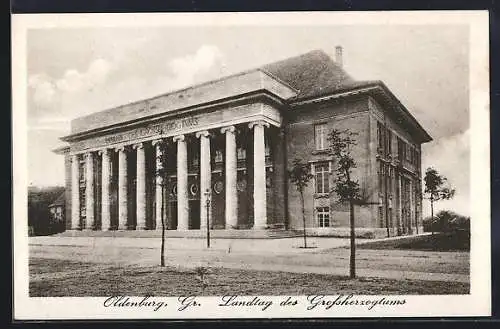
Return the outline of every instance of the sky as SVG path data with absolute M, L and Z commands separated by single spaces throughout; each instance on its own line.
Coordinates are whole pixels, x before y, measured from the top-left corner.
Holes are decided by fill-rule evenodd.
M 457 191 L 453 200 L 439 202 L 434 209 L 450 209 L 466 215 L 470 214 L 469 160 L 470 156 L 469 109 L 469 35 L 467 25 L 433 25 L 370 26 L 339 25 L 331 26 L 208 27 L 204 26 L 123 28 L 58 28 L 29 30 L 27 35 L 28 155 L 28 176 L 30 185 L 41 186 L 64 185 L 64 158 L 51 152 L 55 148 L 64 144 L 58 139 L 70 132 L 70 119 L 216 78 L 317 49 L 321 49 L 333 56 L 337 45 L 342 45 L 344 69 L 353 77 L 360 80 L 382 80 L 402 102 L 435 140 L 422 146 L 422 168 L 432 166 L 445 176 Z M 424 215 L 428 215 L 428 202 L 424 202 Z

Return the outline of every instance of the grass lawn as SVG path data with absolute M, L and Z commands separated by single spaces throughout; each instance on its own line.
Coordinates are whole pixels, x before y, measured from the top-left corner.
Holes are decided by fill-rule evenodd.
M 409 237 L 404 239 L 400 239 L 384 241 L 377 241 L 358 245 L 357 248 L 362 249 L 373 249 L 377 250 L 388 249 L 414 250 L 427 251 L 470 251 L 470 244 L 468 235 L 463 233 L 461 234 L 452 234 L 436 233 L 433 235 L 429 235 Z
M 65 260 L 31 258 L 29 266 L 30 277 L 29 292 L 31 297 L 92 296 L 133 295 L 146 296 L 219 295 L 233 294 L 244 295 L 298 295 L 321 294 L 329 295 L 340 294 L 446 294 L 469 294 L 469 284 L 431 281 L 405 280 L 394 280 L 374 278 L 362 278 L 351 280 L 346 277 L 315 274 L 306 274 L 213 268 L 209 268 L 208 287 L 203 292 L 198 277 L 194 271 L 185 270 L 169 267 L 150 266 L 146 267 L 130 266 L 116 266 Z

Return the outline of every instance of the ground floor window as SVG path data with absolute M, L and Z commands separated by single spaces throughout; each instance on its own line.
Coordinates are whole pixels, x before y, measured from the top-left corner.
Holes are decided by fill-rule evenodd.
M 318 226 L 321 227 L 329 227 L 330 225 L 330 211 L 329 207 L 318 207 L 317 210 L 317 214 Z

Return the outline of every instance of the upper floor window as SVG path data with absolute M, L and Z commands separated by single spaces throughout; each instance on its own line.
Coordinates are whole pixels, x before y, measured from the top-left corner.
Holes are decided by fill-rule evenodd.
M 385 131 L 384 127 L 381 123 L 377 121 L 377 130 L 378 148 L 378 152 L 376 153 L 382 153 L 384 149 L 385 143 Z
M 400 161 L 401 161 L 406 158 L 406 146 L 405 142 L 398 138 L 398 157 Z
M 218 163 L 219 162 L 223 162 L 223 154 L 221 150 L 215 150 L 215 154 L 214 161 Z
M 246 158 L 246 149 L 241 147 L 237 149 L 237 159 L 240 160 L 245 160 Z
M 327 147 L 327 125 L 323 123 L 321 124 L 317 124 L 314 126 L 315 142 L 315 146 L 316 150 L 325 150 Z
M 330 211 L 329 207 L 318 207 L 317 210 L 317 216 L 318 226 L 321 227 L 330 227 Z
M 315 189 L 316 193 L 329 193 L 329 165 L 326 161 L 325 163 L 317 163 L 314 165 L 315 175 Z
M 386 154 L 388 155 L 392 154 L 392 135 L 391 131 L 387 130 L 386 133 Z

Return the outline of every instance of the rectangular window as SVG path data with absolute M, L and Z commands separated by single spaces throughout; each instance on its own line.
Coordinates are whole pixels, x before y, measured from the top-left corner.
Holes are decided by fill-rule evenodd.
M 318 226 L 321 227 L 330 227 L 330 211 L 329 207 L 318 207 L 317 210 L 317 214 Z
M 381 193 L 383 192 L 384 176 L 384 164 L 381 160 L 379 163 L 378 172 L 379 192 Z
M 318 163 L 314 165 L 315 177 L 315 182 L 316 186 L 315 189 L 316 193 L 329 193 L 329 164 L 325 162 L 326 163 Z
M 386 137 L 386 153 L 387 155 L 391 155 L 392 153 L 392 135 L 391 131 L 387 130 Z
M 315 146 L 316 150 L 325 150 L 327 147 L 327 125 L 325 124 L 317 124 L 314 126 L 315 140 Z
M 385 136 L 385 130 L 383 126 L 380 122 L 377 121 L 377 132 L 378 146 L 377 153 L 382 153 L 384 152 Z
M 401 163 L 405 157 L 405 144 L 398 136 L 398 158 Z

